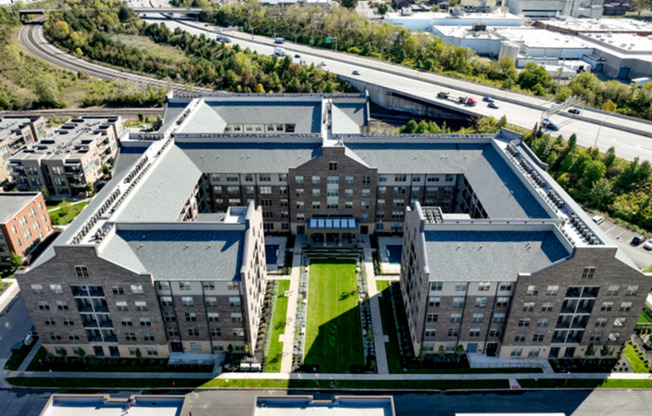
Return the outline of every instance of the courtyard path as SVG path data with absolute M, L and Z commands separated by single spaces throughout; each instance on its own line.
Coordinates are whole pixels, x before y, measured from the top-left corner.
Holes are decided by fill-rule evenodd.
M 293 346 L 294 342 L 296 317 L 299 285 L 299 277 L 301 272 L 302 248 L 304 240 L 297 235 L 295 241 L 290 279 L 290 286 L 288 300 L 288 306 L 286 318 L 285 333 L 278 338 L 283 342 L 283 348 L 280 373 L 290 373 L 292 370 Z
M 385 335 L 383 334 L 382 321 L 379 302 L 379 293 L 377 289 L 375 271 L 374 273 L 373 259 L 369 237 L 368 235 L 362 235 L 358 238 L 363 242 L 364 252 L 364 265 L 366 273 L 367 283 L 367 288 L 370 304 L 371 313 L 377 364 L 378 374 L 389 374 L 385 345 Z

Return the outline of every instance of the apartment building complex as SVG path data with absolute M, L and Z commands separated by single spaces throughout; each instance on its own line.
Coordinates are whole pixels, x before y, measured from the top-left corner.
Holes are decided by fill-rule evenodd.
M 651 284 L 544 170 L 544 166 L 521 141 L 521 136 L 508 130 L 486 135 L 377 135 L 368 133 L 369 104 L 365 95 L 320 95 L 170 94 L 161 130 L 155 133 L 142 133 L 123 140 L 118 173 L 81 215 L 18 280 L 44 345 L 52 352 L 65 347 L 70 354 L 80 347 L 95 355 L 133 356 L 137 347 L 151 355 L 165 356 L 171 351 L 212 352 L 229 348 L 254 351 L 266 278 L 263 233 L 307 234 L 312 245 L 352 242 L 358 234 L 391 233 L 404 235 L 401 283 L 415 353 L 457 349 L 514 357 L 550 354 L 582 356 L 589 343 L 619 347 L 631 331 Z M 546 326 L 536 326 L 546 317 Z
M 41 241 L 51 233 L 52 227 L 45 202 L 41 193 L 15 192 L 4 192 L 0 191 L 0 266 L 8 266 L 11 253 L 16 253 L 24 257 Z
M 24 148 L 31 149 L 33 144 L 42 140 L 48 138 L 48 132 L 45 126 L 46 119 L 40 116 L 6 116 L 0 118 L 0 183 L 10 179 L 10 174 L 8 166 L 9 162 L 9 158 Z
M 96 184 L 103 174 L 102 165 L 108 165 L 118 150 L 118 138 L 125 133 L 121 117 L 85 117 L 81 118 L 73 118 L 55 130 L 52 138 L 45 139 L 34 145 L 21 151 L 9 158 L 9 168 L 19 191 L 40 191 L 45 187 L 52 198 L 63 198 L 84 194 L 87 183 Z

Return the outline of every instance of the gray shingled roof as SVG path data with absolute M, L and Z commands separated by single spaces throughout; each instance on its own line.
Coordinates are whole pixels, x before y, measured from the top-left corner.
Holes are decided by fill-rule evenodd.
M 334 98 L 333 103 L 333 108 L 339 110 L 351 120 L 356 123 L 357 126 L 362 126 L 366 124 L 367 118 L 367 102 L 348 102 L 344 100 L 340 101 Z
M 223 133 L 227 123 L 216 110 L 216 108 L 208 105 L 204 102 L 196 109 L 194 114 L 178 132 L 179 133 Z
M 431 142 L 419 143 L 379 143 L 367 138 L 368 141 L 345 141 L 345 145 L 354 152 L 369 166 L 378 168 L 378 174 L 464 174 L 474 190 L 490 218 L 549 218 L 550 214 L 541 206 L 523 183 L 499 155 L 490 143 L 435 143 Z
M 127 169 L 133 165 L 142 155 L 145 151 L 151 144 L 150 142 L 141 142 L 139 146 L 120 146 L 119 150 L 115 157 L 113 172 L 114 177 L 118 173 L 119 173 Z
M 118 216 L 117 221 L 122 222 L 143 222 L 176 221 L 184 205 L 190 197 L 192 190 L 199 180 L 202 173 L 182 150 L 172 145 L 157 163 L 145 176 L 134 189 L 131 197 L 126 200 Z
M 22 193 L 0 192 L 0 223 L 6 223 L 19 211 L 35 198 L 38 193 Z
M 355 113 L 345 111 L 337 105 L 332 105 L 332 134 L 356 134 L 360 133 L 360 128 L 364 123 L 359 120 L 356 120 Z
M 154 280 L 193 280 L 197 281 L 218 280 L 226 281 L 239 280 L 243 253 L 244 230 L 217 231 L 213 230 L 191 230 L 193 223 L 187 229 L 163 230 L 118 230 L 105 245 L 100 256 L 135 271 L 152 273 Z
M 321 149 L 321 143 L 213 143 L 176 143 L 178 147 L 191 159 L 202 172 L 209 173 L 219 172 L 230 173 L 287 173 L 290 168 L 294 168 L 312 159 L 318 155 Z
M 552 231 L 425 231 L 426 253 L 431 281 L 515 281 L 519 273 L 533 273 L 571 255 Z

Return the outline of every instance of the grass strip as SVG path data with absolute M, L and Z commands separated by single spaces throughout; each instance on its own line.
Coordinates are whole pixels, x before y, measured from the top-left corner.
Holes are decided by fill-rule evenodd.
M 271 341 L 267 361 L 266 372 L 276 373 L 280 372 L 283 348 L 283 343 L 279 341 L 279 335 L 284 334 L 286 322 L 288 302 L 288 298 L 284 296 L 284 292 L 290 289 L 290 280 L 280 280 L 278 283 L 278 288 L 273 320 L 271 328 L 269 328 Z
M 381 314 L 381 318 L 383 330 L 383 334 L 388 336 L 389 342 L 385 342 L 385 349 L 389 372 L 394 374 L 403 372 L 400 357 L 400 352 L 398 346 L 398 335 L 397 333 L 393 315 L 391 295 L 389 288 L 388 281 L 381 280 L 376 282 L 377 288 L 381 297 L 379 300 L 379 305 Z
M 652 388 L 652 380 L 648 379 L 637 380 L 621 379 L 534 379 L 518 379 L 518 382 L 522 388 L 529 388 L 533 389 L 542 388 L 638 388 L 647 389 Z
M 478 389 L 509 389 L 509 382 L 505 380 L 383 380 L 333 380 L 333 388 L 375 389 L 390 390 L 396 389 L 423 390 Z M 309 388 L 330 389 L 330 380 L 311 380 L 247 379 L 213 379 L 200 387 L 223 388 Z
M 631 344 L 627 343 L 624 352 L 625 357 L 626 357 L 630 364 L 630 365 L 635 373 L 650 373 L 647 367 L 643 361 L 634 349 Z

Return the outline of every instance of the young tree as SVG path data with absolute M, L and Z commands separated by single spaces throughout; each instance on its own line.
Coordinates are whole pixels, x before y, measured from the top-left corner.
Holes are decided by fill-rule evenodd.
M 599 209 L 608 204 L 610 199 L 613 194 L 612 187 L 611 183 L 605 178 L 601 178 L 600 180 L 593 182 L 593 186 L 589 192 L 589 199 L 594 206 Z
M 12 252 L 10 256 L 10 261 L 9 259 L 10 266 L 12 269 L 16 269 L 22 266 L 24 260 L 23 260 L 22 256 L 17 253 L 13 252 Z
M 63 361 L 67 361 L 67 359 L 68 353 L 66 348 L 61 348 L 58 350 L 58 354 L 65 360 Z
M 136 348 L 135 353 L 136 358 L 139 360 L 140 364 L 142 364 L 142 353 L 140 349 L 141 348 Z
M 82 347 L 78 348 L 76 352 L 77 356 L 81 359 L 84 364 L 85 364 L 85 360 L 86 352 Z

